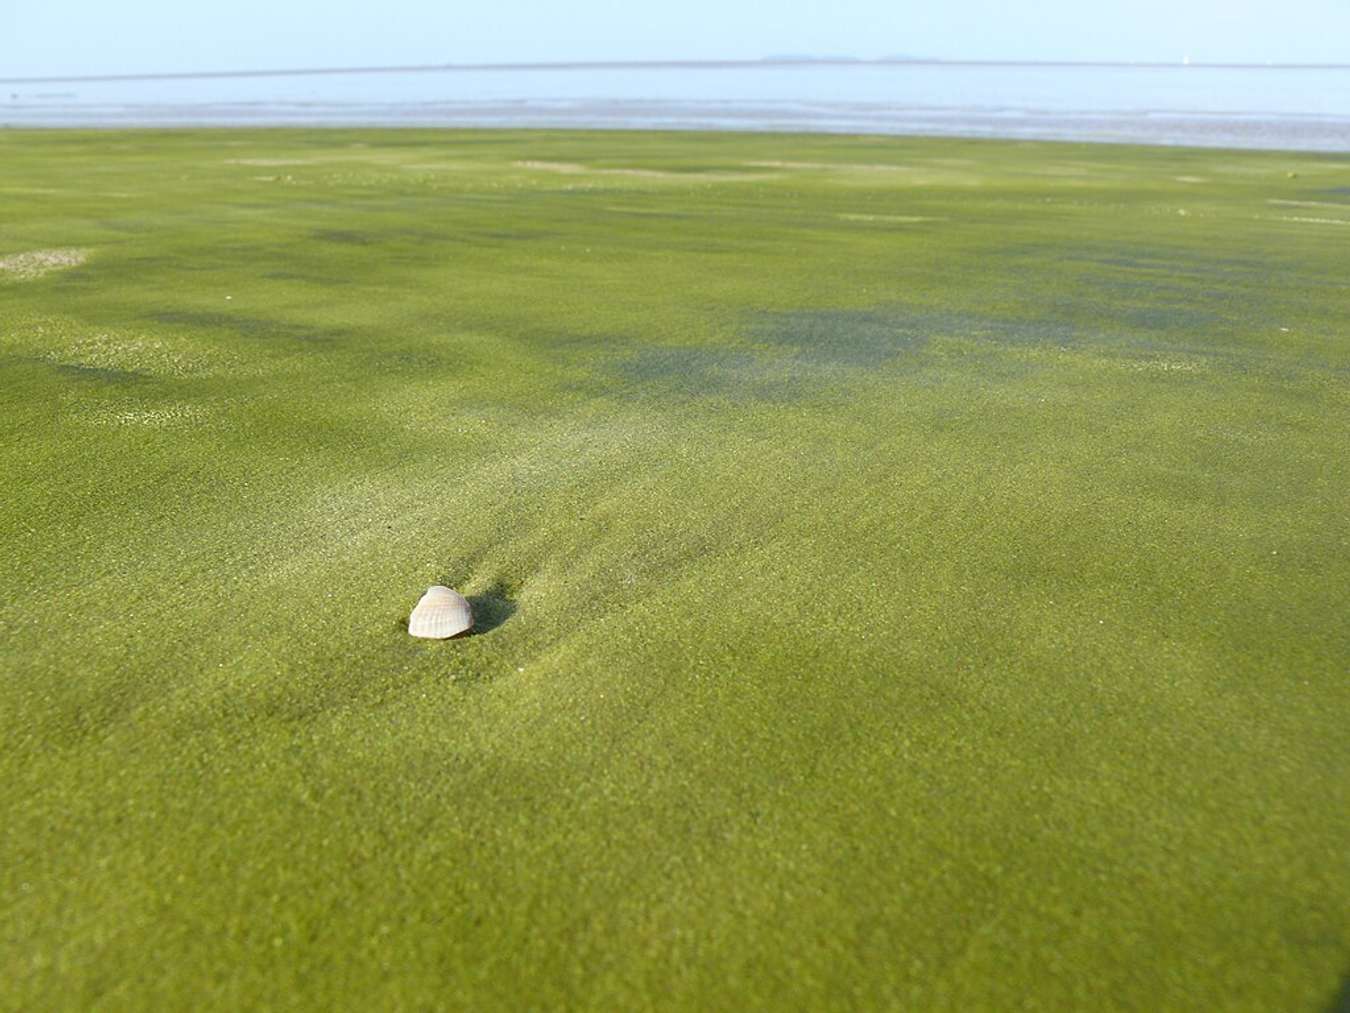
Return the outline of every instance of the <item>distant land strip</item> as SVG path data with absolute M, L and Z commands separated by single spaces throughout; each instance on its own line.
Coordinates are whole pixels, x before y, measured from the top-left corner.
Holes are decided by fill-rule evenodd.
M 895 67 L 899 66 L 1025 68 L 1093 68 L 1223 70 L 1350 70 L 1350 63 L 1251 63 L 1132 61 L 1070 61 L 972 60 L 924 58 L 894 58 L 860 59 L 842 57 L 784 58 L 709 60 L 655 60 L 424 64 L 408 65 L 161 72 L 0 78 L 0 84 L 11 85 L 311 76 L 373 74 L 617 70 L 693 70 L 758 69 L 793 67 Z

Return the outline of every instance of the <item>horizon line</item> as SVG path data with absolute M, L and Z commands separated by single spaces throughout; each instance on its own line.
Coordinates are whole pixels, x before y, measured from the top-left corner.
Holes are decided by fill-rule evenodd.
M 1137 60 L 1042 60 L 918 58 L 896 57 L 868 58 L 836 57 L 768 57 L 754 59 L 559 61 L 421 64 L 347 67 L 280 68 L 273 69 L 151 72 L 83 75 L 53 75 L 0 78 L 0 84 L 7 85 L 306 76 L 366 74 L 689 69 L 756 69 L 813 66 L 859 67 L 890 66 L 1015 67 L 1226 70 L 1350 70 L 1350 63 L 1234 62 L 1213 62 Z

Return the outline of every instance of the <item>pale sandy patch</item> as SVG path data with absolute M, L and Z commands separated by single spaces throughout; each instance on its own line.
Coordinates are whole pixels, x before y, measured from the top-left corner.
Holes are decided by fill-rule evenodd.
M 1208 373 L 1211 369 L 1211 364 L 1200 358 L 1179 356 L 1158 356 L 1146 359 L 1114 355 L 1098 355 L 1087 349 L 1062 346 L 1055 349 L 1043 351 L 1027 350 L 1028 358 L 1043 358 L 1058 363 L 1072 363 L 1076 366 L 1089 366 L 1096 369 L 1136 373 L 1195 374 Z
M 1194 360 L 1178 359 L 1164 359 L 1160 358 L 1138 362 L 1128 363 L 1128 368 L 1135 371 L 1148 372 L 1161 372 L 1198 373 L 1208 371 L 1205 363 Z
M 1339 209 L 1350 211 L 1350 203 L 1342 203 L 1304 200 L 1280 199 L 1268 199 L 1267 203 L 1278 206 Z
M 1214 435 L 1243 443 L 1256 444 L 1267 444 L 1275 441 L 1277 437 L 1275 433 L 1253 429 L 1241 429 L 1229 427 L 1216 427 L 1209 430 Z
M 100 332 L 73 338 L 61 350 L 46 354 L 49 360 L 65 364 L 173 377 L 197 376 L 212 373 L 225 357 L 211 354 L 173 342 L 154 338 Z
M 763 168 L 817 170 L 858 171 L 865 172 L 897 172 L 914 171 L 912 166 L 884 163 L 846 163 L 772 160 L 773 161 L 750 161 L 741 163 L 750 167 Z
M 1039 170 L 1039 175 L 1074 178 L 1082 178 L 1096 175 L 1093 169 L 1075 165 L 1048 165 Z
M 939 217 L 930 216 L 840 213 L 836 217 L 848 221 L 910 224 L 946 220 Z
M 618 205 L 606 205 L 603 210 L 626 214 L 652 216 L 664 218 L 691 218 L 711 215 L 717 213 L 710 211 L 693 212 L 687 211 L 673 212 L 663 208 L 654 208 L 634 207 Z
M 178 403 L 148 408 L 105 408 L 85 413 L 85 418 L 94 424 L 117 427 L 127 426 L 159 429 L 196 426 L 205 423 L 210 415 L 209 410 L 199 405 L 188 403 Z
M 1317 224 L 1342 225 L 1350 225 L 1350 219 L 1339 219 L 1312 217 L 1280 216 L 1278 220 L 1291 222 Z
M 710 171 L 685 173 L 635 168 L 595 168 L 578 163 L 529 160 L 512 162 L 515 167 L 566 175 L 602 175 L 673 180 L 728 181 L 745 181 L 772 178 L 764 174 L 736 173 Z
M 0 258 L 0 273 L 22 280 L 31 280 L 55 271 L 72 268 L 83 264 L 87 259 L 88 251 L 81 249 L 68 248 L 31 251 L 14 254 Z
M 269 167 L 311 164 L 313 160 L 307 159 L 267 158 L 239 158 L 223 160 L 227 164 L 261 167 Z
M 555 162 L 531 160 L 521 160 L 513 163 L 516 167 L 539 171 L 568 175 L 613 174 L 646 177 L 663 177 L 671 174 L 653 170 L 629 169 L 605 169 L 591 168 L 579 163 Z
M 22 353 L 58 366 L 180 378 L 238 372 L 240 365 L 233 353 L 193 343 L 188 339 L 115 331 L 91 331 L 78 322 L 56 316 L 43 316 L 17 320 L 0 329 L 0 349 Z
M 1178 182 L 1193 184 L 1205 183 L 1209 181 L 1206 178 L 1194 176 L 1178 176 L 1174 178 Z
M 831 173 L 841 182 L 873 185 L 884 181 L 888 185 L 909 188 L 931 186 L 966 186 L 979 185 L 983 179 L 982 175 L 955 167 L 951 168 L 931 164 L 913 165 L 894 163 L 843 163 L 775 160 L 746 162 L 740 164 L 750 167 L 786 171 L 807 171 Z

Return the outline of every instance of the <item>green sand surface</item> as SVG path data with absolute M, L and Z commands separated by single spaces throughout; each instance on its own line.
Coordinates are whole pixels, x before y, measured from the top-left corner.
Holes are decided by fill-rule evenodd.
M 0 137 L 0 1005 L 12 1009 L 814 1008 L 1320 1010 L 1345 997 L 1350 924 L 1350 157 L 943 140 L 623 133 L 353 131 L 9 132 Z M 403 624 L 422 590 L 443 581 L 472 597 L 478 632 L 446 643 L 413 640 Z

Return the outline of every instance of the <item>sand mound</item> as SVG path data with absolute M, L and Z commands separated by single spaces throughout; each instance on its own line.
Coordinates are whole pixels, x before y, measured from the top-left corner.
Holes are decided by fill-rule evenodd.
M 79 249 L 50 249 L 13 254 L 0 258 L 0 275 L 6 275 L 23 280 L 34 279 L 55 271 L 78 266 L 87 260 L 87 251 Z

